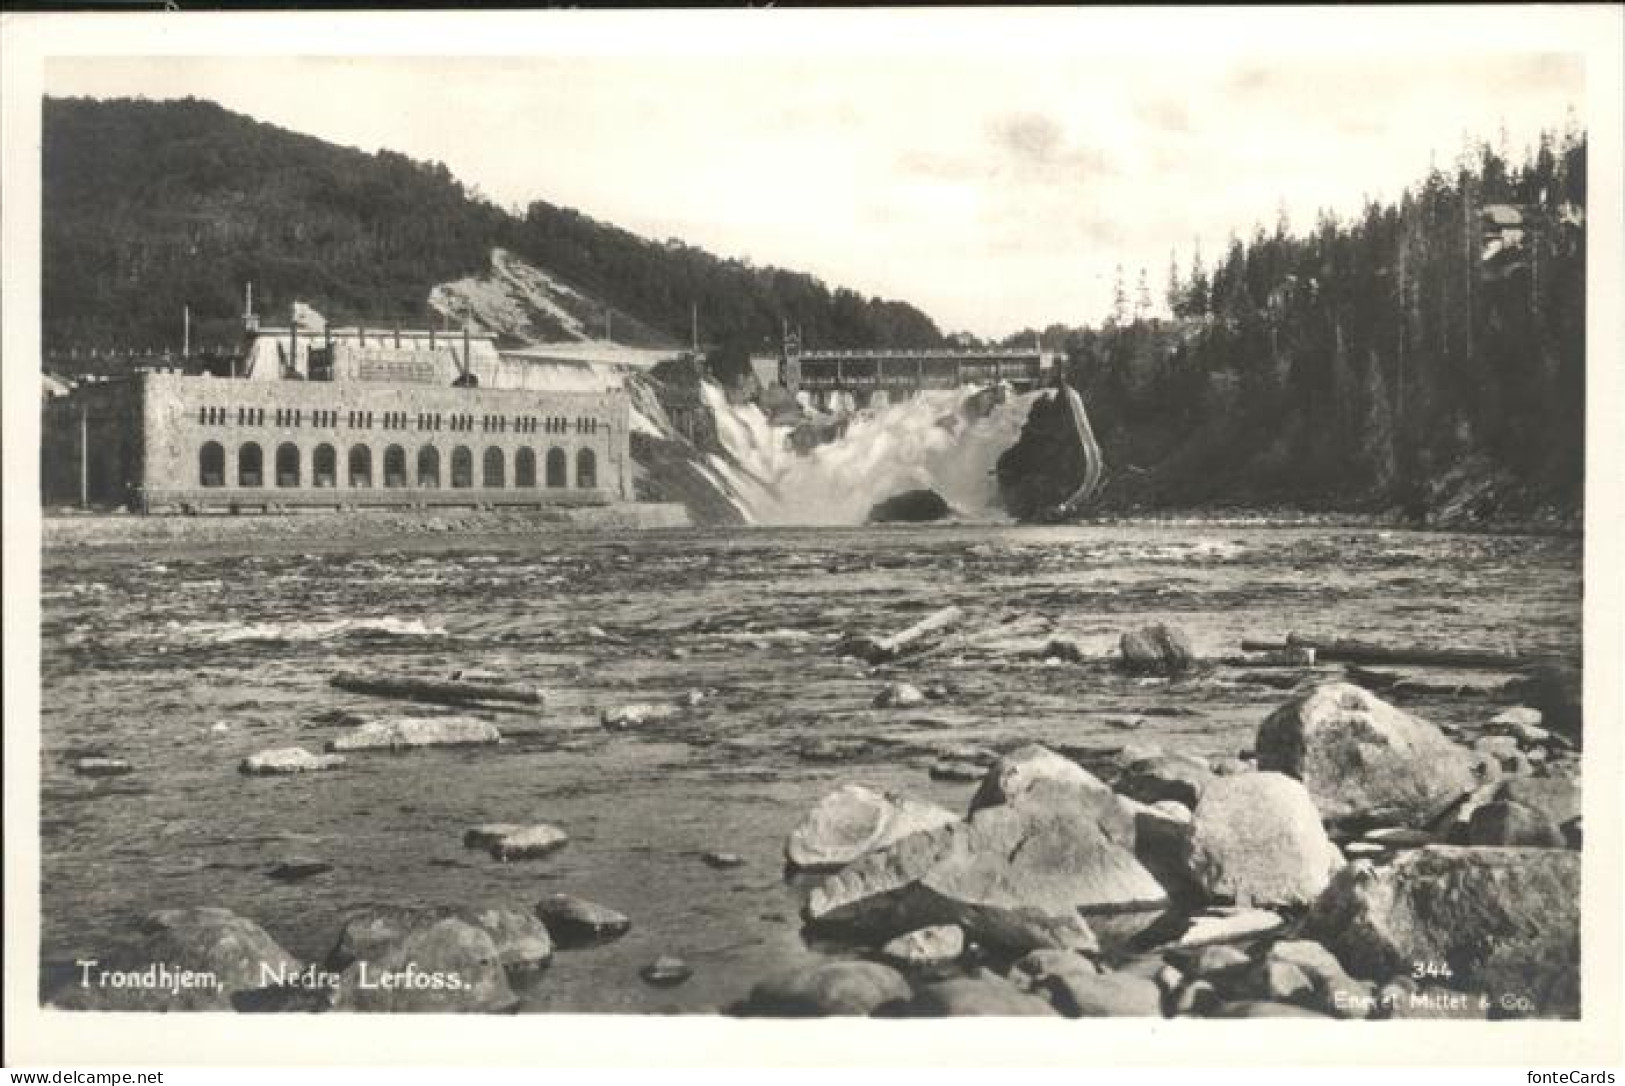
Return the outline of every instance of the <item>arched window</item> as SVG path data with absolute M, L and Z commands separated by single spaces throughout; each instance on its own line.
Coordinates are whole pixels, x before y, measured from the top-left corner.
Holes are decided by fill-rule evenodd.
M 318 488 L 336 488 L 336 452 L 332 445 L 324 443 L 317 446 L 313 452 L 312 465 L 313 485 Z
M 351 448 L 348 459 L 349 475 L 349 487 L 354 488 L 370 488 L 372 484 L 372 459 L 370 447 L 363 445 L 356 445 Z
M 515 486 L 521 488 L 534 488 L 536 484 L 536 463 L 534 451 L 528 447 L 522 447 L 516 452 L 515 467 Z
M 473 464 L 472 455 L 469 449 L 463 446 L 459 446 L 453 450 L 451 465 L 452 487 L 462 489 L 471 488 L 473 484 Z
M 596 489 L 597 485 L 596 466 L 596 457 L 593 449 L 582 449 L 578 452 L 577 463 L 577 487 L 583 489 Z
M 298 488 L 301 484 L 301 459 L 299 447 L 292 443 L 283 443 L 277 447 L 275 459 L 276 485 L 282 488 Z
M 219 442 L 209 441 L 202 446 L 199 453 L 199 464 L 200 486 L 205 487 L 221 487 L 225 485 L 225 450 Z
M 417 486 L 421 488 L 440 488 L 440 459 L 437 449 L 432 446 L 425 446 L 420 449 L 417 460 Z
M 258 443 L 250 442 L 241 446 L 239 452 L 239 486 L 256 488 L 263 486 L 263 453 Z
M 506 487 L 505 472 L 505 459 L 502 449 L 495 447 L 491 447 L 486 450 L 483 459 L 482 486 L 486 488 L 498 489 Z
M 408 485 L 406 454 L 400 445 L 390 445 L 385 450 L 383 462 L 384 484 L 386 488 L 402 488 Z
M 546 485 L 550 488 L 565 488 L 568 484 L 568 466 L 566 453 L 562 449 L 553 448 L 548 451 L 546 459 Z

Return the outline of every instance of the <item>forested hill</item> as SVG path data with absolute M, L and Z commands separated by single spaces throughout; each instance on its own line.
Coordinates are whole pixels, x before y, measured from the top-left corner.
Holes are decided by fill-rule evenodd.
M 1359 508 L 1459 524 L 1512 520 L 1571 521 L 1582 507 L 1585 442 L 1586 356 L 1586 141 L 1582 133 L 1548 134 L 1521 160 L 1482 144 L 1448 170 L 1434 170 L 1394 202 L 1372 202 L 1351 218 L 1323 215 L 1313 231 L 1295 235 L 1282 226 L 1233 240 L 1216 261 L 1197 258 L 1168 272 L 1167 297 L 1175 319 L 1149 319 L 1120 284 L 1116 317 L 1097 329 L 1053 327 L 1043 333 L 1046 345 L 1066 351 L 1071 379 L 1084 392 L 1110 467 L 1107 502 L 1116 507 L 1261 506 Z
M 799 323 L 808 341 L 833 346 L 941 343 L 942 335 L 930 318 L 911 306 L 829 287 L 808 275 L 725 259 L 674 241 L 652 241 L 540 200 L 519 217 L 472 193 L 445 168 L 386 151 L 370 154 L 264 124 L 206 101 L 46 99 L 43 120 L 42 330 L 47 349 L 126 347 L 178 344 L 181 307 L 191 306 L 196 343 L 226 342 L 235 336 L 244 282 L 253 281 L 260 312 L 281 315 L 296 298 L 337 319 L 426 321 L 426 300 L 433 285 L 487 271 L 492 248 L 506 249 L 631 319 L 615 326 L 676 344 L 689 338 L 691 306 L 698 306 L 706 341 L 741 348 L 777 342 L 783 319 Z

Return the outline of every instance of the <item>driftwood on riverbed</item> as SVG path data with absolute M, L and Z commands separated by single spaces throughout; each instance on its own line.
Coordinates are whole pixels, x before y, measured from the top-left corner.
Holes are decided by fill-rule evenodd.
M 351 672 L 334 675 L 329 681 L 332 686 L 350 692 L 446 705 L 471 705 L 492 702 L 540 705 L 544 701 L 541 691 L 532 686 L 511 683 L 422 678 L 409 676 L 380 674 L 363 674 Z
M 964 617 L 960 607 L 950 606 L 936 611 L 909 628 L 885 638 L 877 638 L 867 635 L 846 635 L 837 646 L 837 654 L 859 658 L 870 664 L 880 663 L 921 650 L 934 642 L 960 623 Z
M 1364 665 L 1387 665 L 1518 670 L 1540 662 L 1533 658 L 1514 653 L 1474 648 L 1417 646 L 1390 646 L 1347 639 L 1325 639 L 1289 633 L 1284 643 L 1247 640 L 1241 646 L 1244 651 L 1278 651 L 1290 648 L 1312 648 L 1319 660 Z

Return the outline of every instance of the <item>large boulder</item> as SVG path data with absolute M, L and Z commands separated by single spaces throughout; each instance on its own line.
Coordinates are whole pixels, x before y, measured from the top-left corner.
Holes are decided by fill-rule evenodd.
M 1500 782 L 1493 791 L 1493 799 L 1518 803 L 1539 812 L 1552 823 L 1561 826 L 1582 816 L 1582 797 L 1580 781 L 1571 777 L 1551 776 L 1547 777 L 1520 777 Z
M 1136 674 L 1175 676 L 1189 671 L 1196 664 L 1196 654 L 1187 635 L 1181 629 L 1158 623 L 1123 632 L 1119 641 L 1120 664 L 1124 670 Z
M 142 919 L 137 928 L 138 943 L 78 971 L 76 983 L 52 1001 L 64 1008 L 127 1011 L 158 1011 L 251 1009 L 276 989 L 296 984 L 304 966 L 256 923 L 225 908 L 195 907 L 155 911 Z
M 1049 781 L 1105 796 L 1111 794 L 1111 788 L 1077 763 L 1039 744 L 1028 744 L 999 757 L 986 772 L 981 785 L 970 804 L 971 811 L 993 806 L 1015 804 L 1040 781 Z
M 798 869 L 828 869 L 842 866 L 913 833 L 958 822 L 960 818 L 943 808 L 906 797 L 884 793 L 860 784 L 849 784 L 824 797 L 792 832 L 785 847 L 786 861 Z
M 867 514 L 867 522 L 873 524 L 901 522 L 908 523 L 929 522 L 945 519 L 953 513 L 947 501 L 938 493 L 929 489 L 916 489 L 894 495 L 872 506 Z
M 1157 910 L 1166 904 L 1166 893 L 1128 850 L 1110 840 L 1083 810 L 1066 807 L 999 806 L 978 811 L 969 821 L 912 835 L 843 869 L 811 893 L 803 916 L 815 928 L 859 931 L 884 938 L 930 924 L 957 923 L 973 940 L 1019 951 L 1045 946 L 1092 950 L 1097 943 L 1084 915 Z
M 333 1009 L 366 1012 L 508 1012 L 517 1008 L 518 998 L 511 988 L 496 940 L 486 930 L 455 916 L 441 916 L 410 925 L 397 938 L 374 941 L 353 940 L 350 944 L 357 956 L 342 972 L 332 994 Z
M 796 1017 L 821 1016 L 866 1016 L 883 1006 L 902 1003 L 910 998 L 911 990 L 903 976 L 894 969 L 878 963 L 857 961 L 839 961 L 768 978 L 753 986 L 742 1011 L 750 1015 Z
M 1360 860 L 1340 872 L 1307 917 L 1306 934 L 1327 945 L 1354 976 L 1380 981 L 1412 971 L 1416 964 L 1448 968 L 1450 985 L 1466 990 L 1528 997 L 1538 1015 L 1571 1015 L 1577 1011 L 1579 991 L 1580 856 L 1559 849 L 1467 848 L 1434 845 L 1400 854 L 1381 866 Z
M 346 914 L 339 938 L 325 960 L 330 971 L 341 972 L 360 960 L 378 960 L 413 933 L 451 917 L 484 931 L 494 942 L 500 964 L 513 978 L 522 978 L 548 965 L 555 950 L 549 931 L 534 915 L 510 908 L 446 906 L 431 907 L 382 905 L 363 908 Z
M 1169 754 L 1142 760 L 1128 767 L 1115 788 L 1121 794 L 1145 804 L 1155 804 L 1168 799 L 1193 809 L 1214 775 L 1205 760 L 1183 755 Z
M 1375 819 L 1418 825 L 1428 822 L 1463 794 L 1477 786 L 1470 752 L 1448 740 L 1434 725 L 1395 708 L 1364 689 L 1343 681 L 1319 683 L 1303 690 L 1269 716 L 1260 727 L 1255 744 L 1259 769 L 1279 771 L 1303 782 L 1324 820 Z
M 995 466 L 1000 503 L 1012 516 L 1021 521 L 1048 520 L 1065 512 L 1065 504 L 1081 496 L 1086 499 L 1099 482 L 1103 464 L 1101 452 L 1076 391 L 1063 387 L 1054 394 L 1040 397 L 1032 405 L 1017 442 L 1000 455 Z
M 1311 904 L 1343 863 L 1342 855 L 1327 837 L 1312 799 L 1302 783 L 1276 772 L 1259 772 L 1213 779 L 1194 810 L 1185 860 L 1192 879 L 1210 899 L 1246 906 L 1291 906 Z

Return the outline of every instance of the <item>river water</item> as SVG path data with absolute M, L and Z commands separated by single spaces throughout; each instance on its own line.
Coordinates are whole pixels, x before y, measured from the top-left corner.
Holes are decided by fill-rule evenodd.
M 609 946 L 562 952 L 525 997 L 529 1011 L 712 1011 L 738 998 L 765 972 L 841 950 L 805 944 L 796 918 L 806 887 L 782 876 L 783 839 L 820 795 L 859 780 L 963 808 L 976 786 L 930 779 L 939 752 L 968 744 L 1002 750 L 1034 739 L 1102 760 L 1129 743 L 1214 755 L 1248 749 L 1259 720 L 1285 696 L 1223 667 L 1174 683 L 1123 678 L 1105 660 L 1122 628 L 1148 620 L 1177 622 L 1205 654 L 1236 652 L 1240 639 L 1301 632 L 1542 652 L 1577 650 L 1580 634 L 1579 540 L 1318 528 L 933 526 L 924 528 L 698 530 L 634 535 L 406 541 L 387 553 L 47 557 L 42 596 L 42 959 L 48 964 L 106 955 L 144 912 L 163 907 L 222 905 L 257 920 L 297 956 L 320 959 L 333 943 L 344 911 L 368 903 L 530 904 L 550 892 L 569 892 L 628 912 L 633 931 Z M 315 719 L 323 710 L 399 711 L 400 705 L 330 689 L 330 674 L 355 667 L 442 676 L 457 667 L 487 668 L 547 689 L 546 707 L 490 715 L 509 740 L 497 748 L 355 755 L 338 771 L 282 779 L 240 777 L 237 762 L 257 750 L 298 744 L 315 751 L 340 728 Z M 831 645 L 844 629 L 889 633 L 948 603 L 965 608 L 974 643 L 875 673 L 836 657 Z M 465 827 L 491 821 L 550 822 L 567 829 L 572 843 L 544 860 L 503 865 L 461 846 Z M 680 698 L 692 690 L 704 698 L 675 721 L 627 731 L 606 731 L 599 714 L 624 703 Z M 918 710 L 873 709 L 870 702 L 889 677 L 945 684 L 948 697 Z M 1409 704 L 1436 722 L 1472 725 L 1488 715 L 1485 699 L 1435 698 Z M 660 954 L 679 954 L 695 976 L 675 990 L 646 987 L 637 971 Z M 1064 665 L 1032 652 L 1049 627 L 1075 637 L 1100 659 Z M 334 870 L 297 884 L 274 882 L 265 870 L 291 855 L 319 857 Z M 100 780 L 74 776 L 72 759 L 93 752 L 129 760 L 133 774 Z M 701 860 L 708 849 L 740 853 L 746 865 L 719 872 Z

